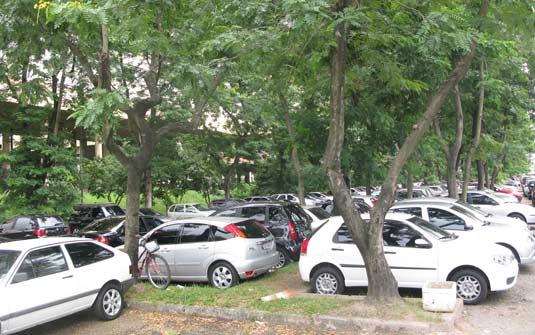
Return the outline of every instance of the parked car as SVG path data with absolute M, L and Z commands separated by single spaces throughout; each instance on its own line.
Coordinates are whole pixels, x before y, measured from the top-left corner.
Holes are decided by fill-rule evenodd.
M 464 304 L 476 304 L 486 299 L 488 291 L 500 291 L 509 289 L 516 284 L 518 273 L 518 265 L 511 250 L 494 243 L 459 237 L 436 227 L 423 219 L 405 214 L 388 213 L 383 229 L 384 254 L 399 287 L 420 288 L 428 281 L 455 281 L 457 285 L 457 296 L 464 300 Z M 308 239 L 303 242 L 299 269 L 302 280 L 311 284 L 313 292 L 324 294 L 342 294 L 346 287 L 368 286 L 368 282 L 364 262 L 345 225 L 342 218 L 332 218 L 321 227 Z
M 0 295 L 2 299 L 0 306 L 0 334 L 5 335 L 14 333 L 91 308 L 100 319 L 113 320 L 119 316 L 124 306 L 124 292 L 132 282 L 130 271 L 130 259 L 126 254 L 110 247 L 91 240 L 67 237 L 54 237 L 45 239 L 36 239 L 4 243 L 0 244 Z
M 251 197 L 246 197 L 242 199 L 246 202 L 261 202 L 270 201 L 274 200 L 270 197 L 268 196 L 249 196 Z
M 407 189 L 397 189 L 395 195 L 397 200 L 402 200 L 407 199 L 408 195 L 408 193 Z M 412 197 L 415 198 L 422 198 L 430 196 L 431 195 L 429 195 L 421 189 L 413 189 L 413 192 Z
M 330 196 L 329 196 L 321 192 L 308 192 L 307 195 L 311 198 L 324 202 L 332 201 L 334 197 Z
M 208 282 L 215 287 L 223 289 L 230 287 L 236 284 L 242 279 L 254 278 L 267 272 L 274 268 L 278 261 L 278 255 L 272 234 L 262 225 L 250 219 L 219 217 L 200 217 L 182 220 L 165 223 L 150 231 L 143 239 L 157 241 L 161 249 L 156 252 L 168 262 L 172 280 L 192 282 Z
M 206 217 L 210 215 L 216 211 L 214 210 L 210 210 L 206 208 L 201 204 L 197 203 L 189 203 L 185 204 L 175 204 L 169 207 L 168 212 L 168 217 L 172 219 L 182 219 L 196 217 Z
M 419 201 L 404 202 L 403 201 L 395 204 L 390 210 L 395 213 L 405 213 L 419 217 L 438 227 L 455 234 L 496 243 L 510 249 L 519 263 L 524 264 L 535 263 L 535 237 L 526 229 L 518 229 L 517 226 L 497 225 L 491 225 L 481 220 L 463 207 L 453 203 Z
M 521 202 L 523 198 L 523 193 L 518 191 L 515 186 L 497 185 L 496 184 L 495 189 L 496 193 L 501 193 L 511 195 L 515 197 L 518 202 Z
M 75 211 L 70 217 L 68 223 L 70 233 L 77 234 L 80 229 L 88 225 L 94 221 L 100 219 L 107 217 L 118 216 L 123 216 L 126 214 L 123 209 L 119 206 L 115 204 L 80 204 L 75 207 Z
M 298 261 L 301 243 L 303 239 L 307 237 L 311 230 L 312 218 L 306 214 L 299 205 L 287 202 L 270 201 L 266 202 L 251 203 L 238 206 L 214 213 L 213 216 L 237 217 L 244 218 L 250 218 L 262 224 L 272 233 L 275 238 L 276 246 L 279 256 L 278 268 L 283 267 L 292 261 Z
M 160 213 L 151 208 L 140 208 L 139 211 L 141 215 L 152 216 L 162 217 L 164 216 Z
M 238 205 L 245 202 L 244 200 L 240 199 L 236 199 L 230 198 L 232 199 L 220 199 L 211 201 L 208 207 L 211 209 L 216 209 L 214 210 L 227 208 Z
M 1 237 L 0 238 L 0 243 L 4 243 L 14 241 L 12 240 L 7 238 Z
M 486 212 L 497 215 L 501 215 L 519 219 L 529 224 L 535 224 L 535 209 L 531 206 L 519 203 L 515 201 L 509 201 L 495 194 L 484 191 L 467 191 L 467 202 L 472 205 Z
M 7 221 L 0 225 L 0 236 L 14 240 L 28 239 L 49 236 L 62 236 L 67 235 L 67 228 L 62 219 L 56 216 L 35 214 L 36 215 L 17 216 L 7 220 Z
M 362 214 L 363 213 L 367 213 L 371 211 L 372 206 L 368 205 L 370 200 L 363 199 L 365 198 L 360 198 L 352 197 L 353 205 L 355 206 L 355 210 Z M 341 215 L 341 214 L 338 209 L 334 204 L 334 202 L 327 204 L 325 204 L 321 207 L 332 216 L 337 216 Z
M 320 207 L 302 207 L 303 211 L 310 217 L 313 219 L 312 220 L 310 224 L 311 230 L 312 231 L 316 230 L 322 224 L 331 217 L 331 214 Z
M 118 217 L 112 217 L 98 220 L 90 225 L 83 228 L 79 233 L 79 236 L 93 239 L 99 242 L 115 247 L 125 244 L 125 216 L 120 216 Z M 163 223 L 163 220 L 156 216 L 139 216 L 139 235 L 143 236 L 148 232 Z
M 532 200 L 531 193 L 532 195 L 532 192 L 535 187 L 535 179 L 528 179 L 524 185 L 523 190 L 524 195 L 528 197 L 528 199 Z
M 275 194 L 271 195 L 271 199 L 273 200 L 282 201 L 286 201 L 291 202 L 296 204 L 300 204 L 300 202 L 298 196 L 294 194 L 286 193 L 284 194 Z M 320 204 L 321 202 L 307 195 L 304 200 L 305 200 L 305 205 L 308 206 L 312 206 Z

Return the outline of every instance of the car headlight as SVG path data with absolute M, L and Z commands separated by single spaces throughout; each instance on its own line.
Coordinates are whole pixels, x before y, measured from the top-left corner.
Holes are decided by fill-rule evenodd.
M 505 266 L 509 265 L 515 258 L 513 255 L 495 255 L 492 257 L 492 261 L 495 263 Z

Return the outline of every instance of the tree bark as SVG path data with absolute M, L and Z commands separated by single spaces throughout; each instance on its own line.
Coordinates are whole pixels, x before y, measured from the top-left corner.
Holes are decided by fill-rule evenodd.
M 482 123 L 484 104 L 485 91 L 484 84 L 484 64 L 481 60 L 479 72 L 480 77 L 479 88 L 479 98 L 477 111 L 472 113 L 473 121 L 472 137 L 472 141 L 471 146 L 467 154 L 465 162 L 465 167 L 462 191 L 461 200 L 466 202 L 467 198 L 467 193 L 469 180 L 470 182 L 472 158 L 476 151 L 479 145 Z
M 65 67 L 64 67 L 61 72 L 61 76 L 58 93 L 57 96 L 57 102 L 55 105 L 55 114 L 53 130 L 53 134 L 57 136 L 59 132 L 61 121 L 62 116 L 61 113 L 64 93 L 66 76 L 66 71 Z
M 484 162 L 484 168 L 485 186 L 486 188 L 490 188 L 490 183 L 489 172 L 488 163 L 486 162 Z
M 152 208 L 153 204 L 153 194 L 152 175 L 152 171 L 149 167 L 145 172 L 145 194 L 144 198 L 145 202 L 145 207 L 148 208 Z
M 238 154 L 234 158 L 234 159 L 232 164 L 227 171 L 227 173 L 224 178 L 224 185 L 225 199 L 229 199 L 231 195 L 230 193 L 230 189 L 232 184 L 232 179 L 233 175 L 236 175 L 236 168 L 240 158 Z
M 412 169 L 409 167 L 407 167 L 406 173 L 406 177 L 407 197 L 408 199 L 412 199 L 413 197 L 413 189 L 414 187 L 413 182 Z
M 481 160 L 477 160 L 476 162 L 477 166 L 478 184 L 478 190 L 483 190 L 485 181 L 484 180 L 484 168 L 483 163 Z
M 4 129 L 2 132 L 2 154 L 7 155 L 9 154 L 11 150 L 11 145 L 10 136 Z M 10 164 L 5 162 L 3 163 L 2 164 L 2 176 L 5 176 L 10 169 Z
M 140 184 L 141 174 L 137 166 L 131 164 L 127 166 L 127 189 L 126 212 L 125 237 L 125 251 L 130 257 L 134 271 L 137 272 L 138 257 L 139 249 L 138 243 L 139 237 L 139 220 Z

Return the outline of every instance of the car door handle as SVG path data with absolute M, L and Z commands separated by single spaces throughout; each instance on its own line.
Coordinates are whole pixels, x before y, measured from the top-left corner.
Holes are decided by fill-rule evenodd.
M 335 251 L 345 251 L 345 249 L 339 248 L 333 248 L 330 250 Z
M 167 249 L 161 249 L 160 248 L 159 253 L 167 253 L 170 251 Z
M 198 249 L 207 249 L 210 247 L 206 246 L 202 246 L 198 247 Z
M 62 277 L 62 279 L 66 279 L 73 278 L 73 275 L 67 275 L 69 276 Z
M 384 254 L 396 254 L 396 252 L 392 251 L 385 251 Z

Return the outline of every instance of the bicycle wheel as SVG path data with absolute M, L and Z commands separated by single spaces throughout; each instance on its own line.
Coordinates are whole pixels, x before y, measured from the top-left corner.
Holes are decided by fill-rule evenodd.
M 149 256 L 146 263 L 146 268 L 145 266 L 147 276 L 151 284 L 155 287 L 161 289 L 165 289 L 169 286 L 171 278 L 169 265 L 166 260 L 162 257 L 154 254 Z

